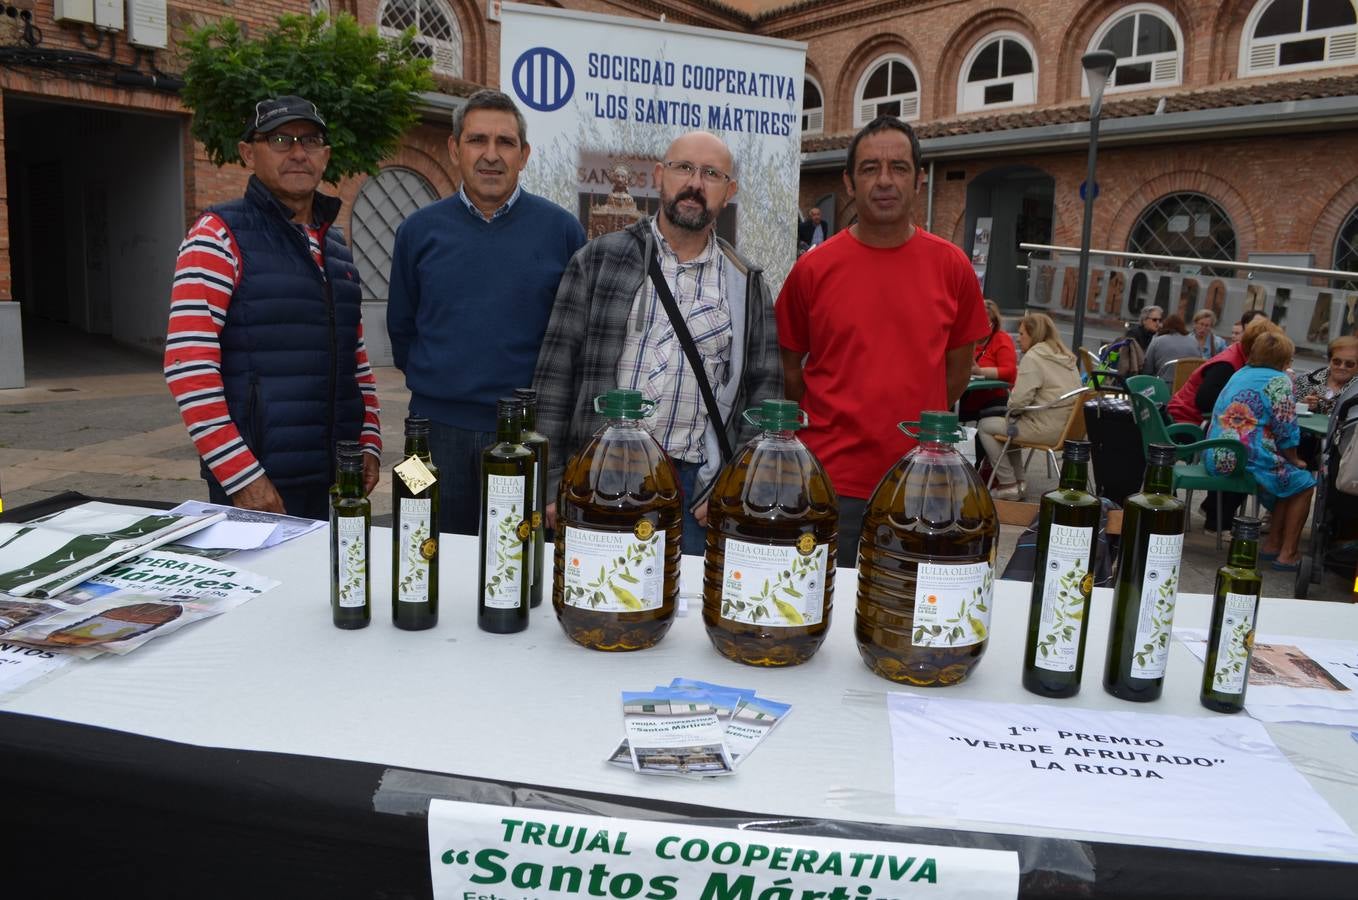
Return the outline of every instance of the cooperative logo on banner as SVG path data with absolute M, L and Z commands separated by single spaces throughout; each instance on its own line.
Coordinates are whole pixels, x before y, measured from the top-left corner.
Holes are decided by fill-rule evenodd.
M 565 105 L 573 94 L 575 79 L 573 71 L 566 59 L 560 52 L 546 47 L 533 47 L 521 54 L 515 62 L 512 72 L 512 85 L 519 99 L 529 107 L 540 112 L 554 111 Z

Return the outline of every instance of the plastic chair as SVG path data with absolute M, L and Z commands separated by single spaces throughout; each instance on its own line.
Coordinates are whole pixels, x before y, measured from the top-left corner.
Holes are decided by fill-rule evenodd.
M 1149 375 L 1135 375 L 1126 379 L 1127 390 L 1132 393 L 1137 393 L 1150 399 L 1157 407 L 1161 407 L 1168 402 L 1171 396 L 1168 385 L 1159 376 Z
M 1066 424 L 1056 441 L 1050 444 L 1036 441 L 1028 441 L 995 434 L 995 439 L 1002 444 L 1029 451 L 1022 461 L 1020 476 L 1025 474 L 1034 452 L 1043 452 L 1047 454 L 1047 472 L 1048 478 L 1061 470 L 1055 453 L 1062 448 L 1066 440 L 1078 440 L 1084 437 L 1085 431 L 1082 396 L 1095 393 L 1091 387 L 1081 387 L 1065 393 L 1050 403 L 1011 409 L 1005 414 L 1006 424 L 1011 423 L 1025 413 L 1057 408 L 1069 403 L 1071 407 Z M 987 488 L 993 485 L 998 468 L 993 466 Z M 1020 477 L 1020 485 L 1025 479 Z
M 1179 459 L 1186 461 L 1174 467 L 1172 489 L 1176 492 L 1181 489 L 1187 491 L 1186 502 L 1191 513 L 1186 518 L 1186 528 L 1191 519 L 1193 490 L 1217 491 L 1217 549 L 1222 547 L 1221 533 L 1224 529 L 1220 492 L 1227 491 L 1248 495 L 1253 498 L 1257 510 L 1257 484 L 1246 468 L 1247 452 L 1245 445 L 1233 438 L 1204 439 L 1201 430 L 1195 426 L 1186 424 L 1166 425 L 1157 407 L 1143 394 L 1132 392 L 1130 396 L 1137 418 L 1144 450 L 1152 443 L 1174 445 Z M 1199 454 L 1208 449 L 1226 450 L 1234 457 L 1233 471 L 1227 475 L 1208 474 Z M 1175 437 L 1195 437 L 1191 443 L 1184 443 Z
M 1195 371 L 1207 361 L 1201 358 L 1187 358 L 1175 361 L 1175 366 L 1172 391 L 1176 393 L 1181 389 Z

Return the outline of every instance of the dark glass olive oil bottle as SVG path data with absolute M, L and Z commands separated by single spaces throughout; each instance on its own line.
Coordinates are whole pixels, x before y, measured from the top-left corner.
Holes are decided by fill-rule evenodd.
M 515 389 L 515 396 L 524 401 L 522 444 L 534 453 L 533 478 L 534 490 L 533 507 L 529 518 L 532 529 L 531 554 L 527 568 L 531 577 L 530 606 L 536 608 L 542 603 L 545 559 L 545 513 L 547 502 L 546 475 L 549 467 L 550 451 L 548 438 L 536 430 L 537 412 L 537 392 L 530 388 Z
M 429 422 L 424 417 L 410 416 L 405 421 L 404 460 L 393 470 L 392 616 L 395 626 L 408 630 L 420 630 L 435 627 L 438 618 L 439 576 L 439 486 L 436 468 L 431 459 L 428 440 Z
M 359 629 L 367 626 L 371 619 L 371 587 L 369 577 L 369 543 L 371 520 L 371 505 L 363 490 L 363 453 L 358 442 L 344 441 L 337 444 L 337 480 L 331 499 L 330 530 L 331 600 L 333 625 L 342 629 Z
M 1262 582 L 1258 566 L 1259 519 L 1237 516 L 1234 521 L 1227 563 L 1218 570 L 1214 593 L 1214 603 L 1208 640 L 1200 700 L 1204 707 L 1218 712 L 1235 713 L 1243 710 L 1254 641 Z
M 1062 470 L 1058 487 L 1041 498 L 1035 565 L 1022 679 L 1025 689 L 1043 696 L 1057 698 L 1074 696 L 1080 688 L 1101 508 L 1099 500 L 1087 491 L 1090 444 L 1084 441 L 1067 440 L 1064 445 Z
M 535 494 L 533 452 L 521 443 L 523 432 L 523 401 L 518 398 L 501 398 L 497 405 L 497 442 L 483 451 L 481 465 L 480 545 L 479 564 L 480 573 L 477 612 L 478 627 L 494 633 L 511 633 L 524 630 L 528 626 L 531 582 L 532 525 L 530 521 Z
M 1179 582 L 1186 513 L 1184 504 L 1172 494 L 1173 470 L 1177 450 L 1171 445 L 1153 444 L 1148 448 L 1147 468 L 1142 491 L 1129 497 L 1125 503 L 1120 558 L 1105 662 L 1104 683 L 1105 691 L 1122 699 L 1140 702 L 1157 700 L 1162 693 Z

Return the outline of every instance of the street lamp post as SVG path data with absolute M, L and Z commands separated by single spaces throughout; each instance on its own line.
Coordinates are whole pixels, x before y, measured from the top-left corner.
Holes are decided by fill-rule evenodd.
M 1103 94 L 1107 81 L 1118 61 L 1113 51 L 1097 50 L 1085 54 L 1081 60 L 1090 93 L 1090 128 L 1087 175 L 1084 187 L 1084 213 L 1081 236 L 1078 273 L 1077 302 L 1074 321 L 1073 346 L 1077 349 L 1083 345 L 1084 320 L 1087 302 L 1092 221 L 1094 202 L 1097 191 L 1095 182 L 1099 126 Z

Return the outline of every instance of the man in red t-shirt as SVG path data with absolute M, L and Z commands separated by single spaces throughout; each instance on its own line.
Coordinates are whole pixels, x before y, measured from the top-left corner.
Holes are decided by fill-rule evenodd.
M 988 334 L 989 326 L 978 282 L 967 256 L 957 247 L 915 226 L 914 208 L 924 177 L 918 140 L 909 125 L 886 115 L 864 127 L 851 141 L 843 180 L 856 205 L 858 221 L 797 261 L 782 289 L 775 307 L 788 398 L 801 402 L 811 424 L 800 436 L 823 463 L 840 500 L 838 565 L 856 566 L 858 538 L 866 502 L 883 474 L 913 445 L 896 427 L 901 420 L 918 420 L 920 411 L 951 409 L 969 380 L 974 342 Z

